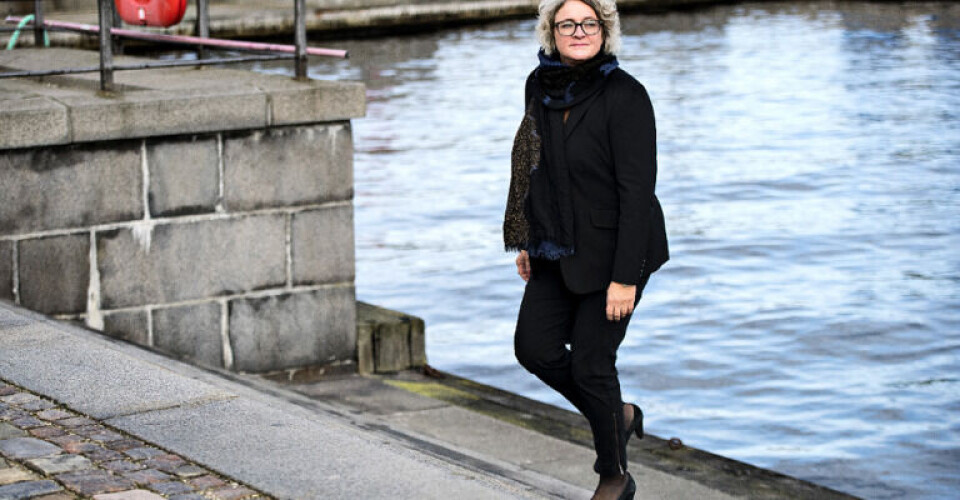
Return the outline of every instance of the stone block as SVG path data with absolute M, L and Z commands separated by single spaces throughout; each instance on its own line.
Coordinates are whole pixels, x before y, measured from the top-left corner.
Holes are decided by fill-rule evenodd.
M 87 426 L 94 425 L 97 423 L 95 421 L 85 417 L 79 416 L 75 417 L 72 417 L 60 420 L 58 423 L 59 425 L 72 428 L 84 427 Z
M 87 435 L 90 439 L 101 442 L 119 441 L 120 440 L 126 439 L 123 435 L 108 429 Z
M 94 467 L 91 461 L 85 457 L 77 455 L 68 454 L 47 458 L 32 459 L 28 461 L 35 469 L 47 475 L 80 470 L 92 469 Z
M 75 500 L 75 496 L 71 494 L 62 492 L 58 492 L 56 493 L 48 494 L 38 497 L 33 497 L 33 500 Z
M 92 449 L 82 454 L 93 461 L 99 464 L 105 462 L 110 462 L 123 459 L 124 457 L 121 453 L 109 450 L 99 445 L 96 449 Z M 96 439 L 96 437 L 91 437 L 91 439 Z
M 227 483 L 218 477 L 211 475 L 205 475 L 188 481 L 189 484 L 197 490 L 202 490 L 226 485 Z
M 47 409 L 52 408 L 56 405 L 54 403 L 41 399 L 39 399 L 20 406 L 20 408 L 25 410 L 32 411 L 46 410 Z
M 181 494 L 195 491 L 190 486 L 182 482 L 176 481 L 170 481 L 172 482 L 155 483 L 149 484 L 148 487 L 158 493 L 165 495 Z
M 28 434 L 25 431 L 9 423 L 0 421 L 0 440 L 3 440 L 15 437 L 24 437 Z M 0 465 L 2 465 L 2 461 L 0 461 Z
M 393 372 L 426 365 L 425 340 L 425 322 L 420 318 L 362 302 L 357 302 L 358 360 L 359 368 L 362 373 L 379 372 Z M 369 356 L 369 361 L 364 360 Z
M 328 363 L 340 360 L 350 360 L 354 358 L 356 345 L 356 321 L 354 287 L 350 286 L 338 286 L 314 291 L 261 298 L 239 299 L 229 302 L 229 330 L 234 359 L 234 368 L 239 371 L 261 372 Z
M 108 335 L 141 345 L 150 345 L 149 339 L 148 322 L 148 313 L 145 309 L 144 310 L 131 311 L 104 313 L 104 327 L 103 331 Z
M 31 416 L 24 417 L 18 418 L 11 420 L 11 423 L 18 427 L 22 429 L 33 429 L 38 427 L 42 427 L 46 424 L 44 422 Z
M 85 313 L 87 306 L 87 297 L 90 275 L 90 237 L 87 233 L 25 240 L 20 241 L 18 250 L 20 301 L 23 306 L 45 314 Z
M 2 401 L 9 404 L 13 404 L 19 406 L 40 400 L 38 396 L 29 393 L 23 392 L 15 392 L 15 393 L 8 395 L 0 397 Z
M 153 328 L 154 346 L 161 350 L 178 358 L 187 360 L 204 366 L 223 367 L 223 343 L 221 333 L 222 306 L 218 303 L 211 302 L 198 305 L 158 309 L 153 311 Z
M 254 89 L 220 86 L 216 88 L 179 89 L 175 92 L 148 90 L 136 92 L 127 92 L 116 98 L 109 98 L 92 95 L 64 96 L 59 100 L 70 108 L 70 125 L 75 142 L 98 141 L 220 131 L 226 129 L 240 129 L 261 128 L 266 126 L 266 95 Z
M 376 325 L 371 322 L 362 321 L 358 317 L 357 328 L 357 369 L 359 374 L 366 375 L 374 373 L 375 369 L 375 362 L 373 348 L 373 336 Z M 360 303 L 357 304 L 359 310 Z
M 38 479 L 36 475 L 27 471 L 18 468 L 6 467 L 8 468 L 0 467 L 0 486 L 19 482 Z
M 56 478 L 68 488 L 84 496 L 92 496 L 98 494 L 116 492 L 133 489 L 135 484 L 128 479 L 115 476 L 104 470 L 86 470 L 82 471 L 69 472 L 58 475 Z
M 195 493 L 185 493 L 187 494 L 175 495 L 168 497 L 171 500 L 209 500 L 209 497 L 201 494 Z
M 124 453 L 131 458 L 137 460 L 147 459 L 159 456 L 165 455 L 165 452 L 156 448 L 149 446 L 142 447 L 126 450 Z
M 0 123 L 4 124 L 0 138 L 0 149 L 45 146 L 68 143 L 69 139 L 68 116 L 66 107 L 48 98 L 26 98 L 20 99 L 5 100 L 0 108 Z
M 116 460 L 112 461 L 109 461 L 98 464 L 102 467 L 113 472 L 120 473 L 137 470 L 145 468 L 145 466 L 131 460 Z
M 353 194 L 352 138 L 348 123 L 326 125 L 276 128 L 261 131 L 225 134 L 223 142 L 224 182 L 224 205 L 228 211 L 248 210 L 269 207 L 292 206 L 350 199 Z
M 373 338 L 376 372 L 395 372 L 408 368 L 410 364 L 409 334 L 410 330 L 408 323 L 395 322 L 382 324 L 375 330 Z
M 19 234 L 43 230 L 73 228 L 143 218 L 142 177 L 139 141 L 114 142 L 106 146 L 81 145 L 34 149 L 5 152 L 0 157 L 0 201 L 0 234 Z
M 173 470 L 172 472 L 181 478 L 189 478 L 201 476 L 208 473 L 207 470 L 195 465 L 191 465 L 183 465 Z
M 50 409 L 46 409 L 37 413 L 37 417 L 38 417 L 44 420 L 50 421 L 63 420 L 61 419 L 71 418 L 76 416 L 74 413 L 57 408 L 52 408 Z
M 59 447 L 48 442 L 34 438 L 23 437 L 6 439 L 0 442 L 0 454 L 11 459 L 28 459 L 48 457 L 62 453 L 63 450 Z
M 40 480 L 38 481 L 27 481 L 19 482 L 3 486 L 0 486 L 0 498 L 21 499 L 35 498 L 41 495 L 57 492 L 63 490 L 56 482 L 49 480 Z
M 412 316 L 408 316 L 410 324 L 410 338 L 409 342 L 410 350 L 410 362 L 412 367 L 421 367 L 427 364 L 425 341 L 425 321 L 421 318 Z
M 365 116 L 366 97 L 365 86 L 358 82 L 308 82 L 312 88 L 282 89 L 267 89 L 273 126 L 326 121 L 345 120 Z
M 172 139 L 148 140 L 146 149 L 149 174 L 148 200 L 151 214 L 156 217 L 214 212 L 219 196 L 219 156 L 216 136 L 183 136 Z
M 164 497 L 152 492 L 144 490 L 130 490 L 122 492 L 96 495 L 92 498 L 95 500 L 163 500 Z
M 286 281 L 285 215 L 262 215 L 229 219 L 183 223 L 161 224 L 141 230 L 121 229 L 98 233 L 97 242 L 101 286 L 102 308 L 109 309 L 148 304 L 159 304 L 226 295 L 283 285 Z
M 14 270 L 13 253 L 15 242 L 11 241 L 0 241 L 0 299 L 10 300 L 11 301 L 15 299 L 14 292 L 13 276 Z
M 170 454 L 163 454 L 143 461 L 142 463 L 148 467 L 170 473 L 175 473 L 176 470 L 186 465 L 186 461 L 182 458 L 178 456 Z
M 134 471 L 123 473 L 122 475 L 140 485 L 153 483 L 170 481 L 173 477 L 155 469 L 146 469 L 144 470 Z
M 353 281 L 355 274 L 355 252 L 353 210 L 353 206 L 337 206 L 297 213 L 293 216 L 292 227 L 292 267 L 293 283 L 300 285 L 342 281 Z

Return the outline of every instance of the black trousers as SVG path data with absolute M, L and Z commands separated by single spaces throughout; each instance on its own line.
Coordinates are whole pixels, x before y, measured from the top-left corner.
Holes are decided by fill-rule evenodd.
M 623 431 L 623 405 L 615 363 L 617 350 L 625 335 L 630 316 L 617 321 L 609 321 L 606 317 L 606 290 L 585 294 L 576 294 L 566 289 L 558 262 L 532 258 L 532 275 L 527 283 L 519 313 L 515 335 L 515 354 L 521 365 L 567 399 L 587 418 L 592 430 L 601 476 L 621 475 L 627 469 L 626 440 L 620 435 Z M 638 286 L 638 298 L 648 276 Z

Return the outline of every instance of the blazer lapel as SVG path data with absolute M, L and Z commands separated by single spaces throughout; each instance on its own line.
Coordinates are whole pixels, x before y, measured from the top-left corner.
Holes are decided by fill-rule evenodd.
M 580 123 L 586 114 L 588 114 L 591 104 L 601 92 L 598 92 L 571 108 L 570 109 L 570 114 L 563 126 L 564 136 L 565 139 L 569 137 L 572 132 Z

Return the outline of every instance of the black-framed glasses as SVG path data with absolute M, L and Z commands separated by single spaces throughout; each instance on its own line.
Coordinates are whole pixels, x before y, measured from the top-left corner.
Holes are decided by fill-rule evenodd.
M 586 19 L 579 23 L 570 20 L 566 20 L 554 23 L 554 28 L 556 28 L 559 34 L 563 36 L 573 36 L 575 33 L 577 28 L 580 27 L 584 34 L 589 36 L 597 34 L 600 31 L 603 21 L 596 19 Z

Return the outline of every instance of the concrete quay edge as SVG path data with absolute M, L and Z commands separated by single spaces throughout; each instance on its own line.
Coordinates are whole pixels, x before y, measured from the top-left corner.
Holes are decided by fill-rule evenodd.
M 133 138 L 192 134 L 313 123 L 344 121 L 364 116 L 366 104 L 365 86 L 360 82 L 296 81 L 287 77 L 238 70 L 188 67 L 137 71 L 121 71 L 114 74 L 118 91 L 110 96 L 99 92 L 99 73 L 89 73 L 30 79 L 0 79 L 0 150 Z M 63 48 L 26 48 L 0 52 L 0 71 L 44 70 L 71 67 L 92 67 L 99 65 L 99 54 L 94 51 Z M 115 64 L 135 64 L 148 59 L 118 55 Z
M 756 499 L 853 499 L 857 497 L 787 475 L 678 443 L 672 445 L 670 440 L 646 433 L 642 440 L 632 439 L 628 446 L 631 468 L 641 466 L 693 481 L 709 488 L 736 497 Z M 577 413 L 449 373 L 430 368 L 426 377 L 402 373 L 385 379 L 388 384 L 448 402 L 539 433 L 571 442 L 592 450 L 593 443 L 589 423 Z

